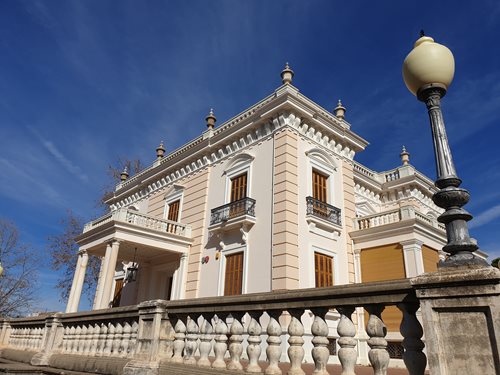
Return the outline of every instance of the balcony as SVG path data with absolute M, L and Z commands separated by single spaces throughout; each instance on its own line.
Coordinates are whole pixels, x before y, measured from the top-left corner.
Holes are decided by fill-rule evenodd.
M 256 200 L 247 197 L 240 200 L 229 203 L 211 210 L 211 214 L 209 230 L 227 230 L 239 227 L 245 232 L 255 223 L 255 212 Z
M 121 250 L 122 254 L 131 253 L 132 257 L 136 247 L 146 257 L 164 254 L 165 250 L 178 253 L 182 253 L 187 251 L 192 241 L 191 236 L 191 227 L 185 224 L 155 217 L 141 213 L 132 209 L 123 208 L 109 213 L 97 219 L 85 224 L 82 234 L 77 237 L 76 241 L 82 249 L 90 250 L 92 254 L 101 256 L 104 254 L 106 243 L 112 240 L 118 240 L 122 242 Z
M 339 237 L 342 224 L 341 217 L 341 209 L 340 209 L 329 204 L 316 199 L 312 197 L 306 197 L 306 220 L 309 226 L 309 230 L 314 233 L 333 238 Z

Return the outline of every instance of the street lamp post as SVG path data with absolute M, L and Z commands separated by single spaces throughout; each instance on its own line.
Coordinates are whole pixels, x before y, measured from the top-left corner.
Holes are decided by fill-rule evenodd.
M 468 191 L 459 187 L 462 181 L 458 178 L 453 161 L 446 133 L 441 107 L 441 100 L 445 95 L 454 75 L 454 59 L 452 53 L 447 47 L 434 42 L 433 38 L 424 35 L 422 31 L 420 38 L 416 41 L 413 49 L 404 60 L 403 67 L 403 75 L 404 81 L 409 91 L 426 104 L 430 120 L 436 161 L 437 177 L 435 184 L 440 190 L 432 196 L 434 203 L 446 211 L 437 219 L 446 225 L 447 243 L 442 250 L 450 254 L 445 261 L 441 261 L 438 266 L 443 267 L 472 266 L 481 267 L 489 265 L 484 259 L 474 256 L 473 252 L 478 249 L 478 245 L 469 235 L 467 223 L 473 216 L 461 207 L 469 201 L 470 195 Z

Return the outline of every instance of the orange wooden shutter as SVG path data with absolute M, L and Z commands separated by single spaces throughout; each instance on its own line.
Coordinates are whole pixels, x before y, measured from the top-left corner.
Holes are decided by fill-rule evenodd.
M 123 278 L 121 279 L 117 279 L 115 282 L 115 286 L 114 295 L 112 303 L 112 307 L 117 307 L 120 305 L 121 295 L 124 283 L 124 279 Z
M 313 181 L 313 198 L 322 202 L 327 203 L 327 182 L 328 176 L 322 174 L 315 170 L 313 170 L 313 175 L 312 173 Z
M 238 253 L 226 256 L 225 286 L 224 291 L 224 295 L 228 296 L 231 295 L 238 295 L 242 293 L 243 264 L 243 252 Z
M 232 202 L 237 201 L 241 199 L 246 198 L 247 186 L 247 173 L 245 173 L 241 175 L 231 179 L 231 192 L 230 201 Z
M 178 200 L 169 204 L 168 209 L 168 215 L 167 219 L 173 221 L 178 221 L 179 214 L 180 200 Z
M 333 258 L 329 256 L 319 253 L 315 253 L 315 271 L 316 287 L 325 287 L 333 285 Z

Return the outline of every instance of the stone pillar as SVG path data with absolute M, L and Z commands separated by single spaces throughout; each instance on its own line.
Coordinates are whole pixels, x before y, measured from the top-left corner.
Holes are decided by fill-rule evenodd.
M 85 250 L 79 251 L 79 265 L 77 266 L 79 270 L 75 272 L 76 279 L 73 284 L 73 295 L 71 301 L 71 305 L 68 304 L 69 312 L 77 312 L 80 301 L 82 291 L 85 278 L 86 270 L 88 263 L 88 254 Z
M 162 300 L 149 301 L 139 304 L 139 322 L 137 342 L 138 342 L 138 347 L 136 351 L 135 360 L 129 361 L 123 370 L 123 375 L 134 375 L 138 374 L 149 375 L 154 375 L 159 373 L 160 360 L 170 358 L 173 353 L 172 345 L 174 338 L 174 330 L 170 323 L 166 309 L 166 301 Z
M 424 274 L 410 280 L 420 301 L 428 360 L 428 364 L 431 374 L 435 375 L 470 374 L 495 375 L 500 373 L 500 360 L 499 356 L 500 340 L 500 270 L 492 267 L 476 268 L 466 266 L 445 268 L 437 272 Z
M 45 319 L 45 325 L 43 339 L 41 347 L 42 349 L 39 353 L 35 354 L 30 361 L 31 365 L 38 366 L 47 366 L 49 363 L 50 357 L 53 353 L 59 346 L 62 340 L 63 336 L 63 327 L 60 318 L 60 313 L 57 313 L 51 316 L 50 316 Z
M 106 267 L 105 266 L 105 257 L 101 257 L 101 261 L 100 268 L 96 290 L 92 308 L 93 310 L 98 309 L 100 305 L 100 301 L 102 298 L 102 294 L 103 282 L 104 282 L 103 278 L 104 271 Z
M 81 265 L 83 260 L 79 253 L 77 259 L 77 264 L 75 270 L 74 276 L 70 292 L 66 309 L 66 313 L 72 312 L 73 305 L 75 296 L 75 292 L 76 286 L 78 282 L 79 276 L 79 274 L 81 270 Z
M 423 242 L 419 240 L 415 239 L 400 242 L 403 249 L 406 277 L 409 278 L 417 276 L 424 273 L 424 267 L 422 253 L 422 248 Z
M 104 262 L 106 263 L 105 276 L 103 287 L 102 297 L 101 302 L 99 308 L 108 308 L 111 301 L 114 276 L 115 272 L 118 255 L 119 247 L 119 241 L 114 240 L 111 244 L 111 248 L 110 252 L 106 251 L 106 258 L 109 258 Z
M 4 319 L 2 322 L 1 326 L 0 337 L 0 347 L 2 346 L 6 346 L 8 343 L 10 336 L 10 332 L 11 328 L 10 324 L 8 320 Z
M 151 276 L 151 264 L 148 262 L 140 262 L 139 281 L 139 290 L 138 292 L 137 303 L 140 303 L 149 300 L 149 287 Z
M 188 261 L 187 263 L 188 258 L 188 254 L 187 253 L 183 253 L 180 258 L 179 265 L 179 267 L 176 273 L 177 273 L 177 278 L 175 288 L 175 299 L 184 299 L 185 297 L 185 284 L 187 269 Z

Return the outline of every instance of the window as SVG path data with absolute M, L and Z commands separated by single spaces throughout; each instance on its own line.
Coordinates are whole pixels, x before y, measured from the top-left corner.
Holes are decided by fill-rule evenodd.
M 334 261 L 333 257 L 316 252 L 314 253 L 315 261 L 315 287 L 325 287 L 333 285 L 334 277 L 333 269 L 334 265 Z
M 243 269 L 243 252 L 239 252 L 234 254 L 228 255 L 225 258 L 226 263 L 224 295 L 227 296 L 234 295 L 238 295 L 242 293 Z
M 119 307 L 120 305 L 121 296 L 124 283 L 124 279 L 122 278 L 115 280 L 115 284 L 114 295 L 112 303 L 112 307 Z
M 245 214 L 245 208 L 246 206 L 245 201 L 241 201 L 247 196 L 247 173 L 245 173 L 231 179 L 231 185 L 230 202 L 237 202 L 239 203 L 232 204 L 229 209 L 229 218 L 236 217 Z
M 168 214 L 167 219 L 173 221 L 177 222 L 179 217 L 179 214 L 180 200 L 177 200 L 168 204 Z
M 247 194 L 247 173 L 245 173 L 233 178 L 231 178 L 231 189 L 230 202 L 233 202 L 246 198 Z
M 313 198 L 318 201 L 325 203 L 327 203 L 327 184 L 328 176 L 317 171 L 313 169 L 312 174 Z

